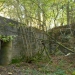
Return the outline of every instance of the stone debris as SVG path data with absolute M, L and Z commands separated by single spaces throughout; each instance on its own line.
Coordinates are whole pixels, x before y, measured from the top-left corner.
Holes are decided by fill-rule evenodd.
M 8 75 L 12 75 L 12 73 L 10 72 L 8 72 Z

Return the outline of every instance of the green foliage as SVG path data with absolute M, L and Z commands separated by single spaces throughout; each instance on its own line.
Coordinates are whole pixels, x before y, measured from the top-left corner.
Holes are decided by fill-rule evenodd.
M 15 26 L 13 23 L 9 22 L 9 26 Z
M 72 67 L 70 66 L 69 65 L 67 70 L 64 68 L 63 70 L 63 65 L 64 67 L 67 62 L 63 61 L 65 60 L 60 60 L 58 65 L 55 66 L 48 62 L 46 63 L 40 62 L 42 63 L 37 62 L 39 63 L 35 62 L 36 63 L 36 67 L 38 68 L 32 68 L 27 66 L 27 68 L 22 70 L 22 72 L 26 75 L 68 75 L 69 72 L 73 75 L 75 75 L 75 70 L 74 72 L 75 69 L 69 67 Z M 17 64 L 15 65 L 19 67 L 21 66 L 19 62 L 20 62 L 25 59 L 20 60 L 22 59 L 13 59 L 12 62 L 13 63 Z M 31 65 L 33 66 L 32 63 Z M 68 70 L 70 69 L 71 71 Z M 46 61 L 45 59 L 44 61 Z M 56 63 L 55 62 L 55 64 L 56 64 Z M 29 66 L 30 66 L 30 65 L 29 64 Z
M 26 75 L 44 75 L 42 73 L 35 69 L 32 69 L 28 68 L 27 70 L 23 70 L 23 71 L 25 74 Z
M 50 26 L 48 25 L 52 24 L 52 26 L 55 19 L 55 22 L 58 26 L 59 22 L 61 26 L 62 23 L 65 24 L 67 23 L 67 15 L 66 17 L 67 13 L 67 9 L 68 3 L 69 1 L 69 9 L 70 13 L 69 16 L 71 16 L 70 19 L 72 18 L 71 22 L 72 20 L 73 22 L 75 17 L 74 13 L 75 15 L 74 7 L 75 9 L 75 4 L 74 0 L 69 0 L 71 1 L 65 0 L 18 0 L 20 1 L 16 0 L 9 0 L 11 1 L 5 0 L 1 0 L 1 2 L 4 1 L 5 1 L 5 2 L 4 6 L 8 8 L 5 8 L 6 12 L 5 14 L 8 16 L 12 16 L 10 17 L 14 19 L 14 17 L 17 21 L 17 18 L 23 22 L 25 21 L 26 24 L 26 21 L 25 20 L 33 21 L 33 23 L 35 19 L 37 22 L 37 18 L 35 18 L 39 16 L 38 15 L 39 15 L 42 13 L 43 16 L 42 17 L 40 16 L 41 18 L 45 17 L 45 18 L 47 22 L 47 26 Z M 38 10 L 39 12 L 39 14 L 38 14 Z M 7 11 L 8 9 L 8 13 Z
M 72 75 L 75 75 L 75 71 L 74 72 L 73 70 Z
M 65 71 L 65 70 L 59 68 L 59 69 L 56 70 L 54 74 L 57 75 L 67 75 Z
M 22 62 L 21 61 L 21 59 L 15 58 L 17 59 L 12 59 L 12 62 L 11 63 L 13 64 Z
M 39 70 L 35 69 L 27 68 L 28 69 L 23 69 L 23 73 L 25 73 L 25 75 L 31 75 L 29 74 L 34 75 L 67 75 L 65 70 L 64 70 L 60 68 L 61 69 L 57 69 L 54 71 L 52 73 L 50 68 L 48 64 L 48 66 L 43 65 L 45 66 L 40 67 Z
M 3 35 L 0 35 L 0 39 L 4 41 L 5 42 L 15 39 L 13 38 L 17 36 L 13 35 L 7 36 Z

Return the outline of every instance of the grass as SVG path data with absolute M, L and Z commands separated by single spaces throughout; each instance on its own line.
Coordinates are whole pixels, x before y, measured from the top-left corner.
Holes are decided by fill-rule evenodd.
M 65 57 L 64 58 L 62 56 L 57 56 L 57 57 L 55 56 L 55 57 L 52 57 L 53 59 L 52 59 L 52 63 L 50 63 L 50 61 L 49 62 L 48 61 L 44 63 L 42 62 L 41 64 L 40 63 L 37 63 L 38 68 L 37 69 L 35 68 L 34 69 L 29 68 L 29 69 L 25 70 L 24 72 L 26 73 L 29 73 L 29 74 L 25 74 L 25 75 L 75 75 L 75 68 L 73 63 L 68 62 L 69 59 L 66 58 Z M 65 58 L 65 59 L 64 59 Z
M 26 75 L 75 75 L 75 70 L 74 66 L 73 68 L 74 64 L 67 61 L 67 59 L 65 59 L 61 56 L 53 56 L 55 57 L 51 57 L 51 60 L 45 59 L 45 63 L 43 58 L 43 62 L 42 60 L 37 62 L 38 61 L 32 62 L 34 63 L 29 63 L 30 66 L 28 66 L 24 69 L 23 70 L 22 72 Z M 20 60 L 17 59 L 13 60 L 13 63 L 20 62 L 18 61 Z M 17 64 L 20 65 L 18 67 L 22 66 L 18 63 Z M 37 61 L 37 58 L 36 59 Z M 47 61 L 46 62 L 46 60 L 47 60 Z M 34 66 L 34 67 L 33 68 L 33 66 Z
M 66 71 L 62 69 L 57 69 L 53 72 L 52 73 L 49 69 L 43 68 L 39 69 L 41 70 L 32 69 L 28 68 L 29 69 L 23 70 L 23 71 L 25 75 L 69 75 L 65 73 L 67 72 Z

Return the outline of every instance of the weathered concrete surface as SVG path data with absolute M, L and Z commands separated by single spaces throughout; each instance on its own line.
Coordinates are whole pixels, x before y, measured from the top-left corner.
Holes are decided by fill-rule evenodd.
M 11 41 L 7 42 L 3 42 L 3 46 L 1 41 L 0 56 L 0 64 L 5 64 L 3 63 L 8 64 L 9 64 L 13 58 L 18 58 L 24 55 L 27 57 L 31 57 L 35 55 L 35 54 L 39 52 L 43 49 L 43 44 L 42 46 L 41 40 L 46 40 L 47 38 L 47 36 L 46 36 L 44 31 L 38 29 L 33 27 L 25 27 L 27 26 L 23 27 L 18 27 L 18 25 L 19 23 L 10 19 L 4 18 L 5 17 L 0 17 L 0 35 L 4 35 L 9 36 L 7 35 L 11 36 L 9 35 L 15 35 L 16 37 Z
M 10 63 L 11 62 L 12 54 L 12 41 L 9 41 L 5 42 L 1 41 L 2 46 L 1 44 L 0 55 L 0 64 L 2 65 L 6 65 Z
M 24 30 L 24 34 L 19 34 L 23 32 L 20 31 L 18 35 L 13 41 L 13 55 L 14 53 L 13 57 L 17 56 L 15 57 L 17 57 L 21 55 L 29 56 L 30 57 L 34 56 L 37 52 L 40 52 L 43 48 L 43 44 L 42 46 L 41 40 L 47 40 L 47 36 L 46 36 L 45 32 L 42 31 L 36 28 L 32 27 L 33 28 L 29 27 L 25 27 Z
M 55 49 L 60 48 L 57 50 L 61 50 L 61 53 L 62 51 L 65 55 L 66 54 L 70 51 L 67 51 L 67 50 L 63 48 L 58 46 L 55 42 L 56 41 L 60 42 L 61 44 L 75 52 L 75 24 L 71 24 L 69 25 L 61 26 L 54 28 L 50 30 L 49 31 L 50 36 L 54 39 L 51 39 L 50 37 L 50 50 L 53 51 Z M 55 45 L 55 46 L 54 47 L 54 45 Z
M 0 35 L 16 35 L 17 33 L 18 22 L 14 21 L 10 19 L 5 18 L 0 16 Z

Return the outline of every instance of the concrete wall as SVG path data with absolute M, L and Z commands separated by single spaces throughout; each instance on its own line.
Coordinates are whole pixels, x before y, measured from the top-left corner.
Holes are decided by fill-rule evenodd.
M 22 55 L 28 56 L 31 57 L 35 55 L 35 54 L 39 52 L 43 49 L 43 44 L 42 46 L 41 40 L 47 40 L 47 36 L 46 36 L 45 32 L 42 31 L 36 28 L 31 27 L 33 28 L 27 27 L 24 29 L 26 31 L 22 34 L 21 30 L 18 35 L 13 41 L 13 54 L 12 52 L 13 56 L 14 57 L 18 57 Z M 24 36 L 24 37 L 23 38 L 23 36 Z
M 5 18 L 0 16 L 0 35 L 17 35 L 17 32 L 18 22 L 14 21 L 10 19 Z
M 1 47 L 2 46 L 0 50 L 1 54 L 0 53 L 1 58 L 0 59 L 1 59 L 1 63 L 7 62 L 5 63 L 7 64 L 12 60 L 10 59 L 17 58 L 18 58 L 24 55 L 27 57 L 31 57 L 35 55 L 37 53 L 43 49 L 43 44 L 42 46 L 41 40 L 47 40 L 47 36 L 46 36 L 44 31 L 38 29 L 33 27 L 18 27 L 18 25 L 19 23 L 10 19 L 4 18 L 5 17 L 0 17 L 0 35 L 7 35 L 5 36 L 15 35 L 16 37 L 11 41 L 4 43 L 3 47 L 2 45 L 2 41 L 1 43 Z

